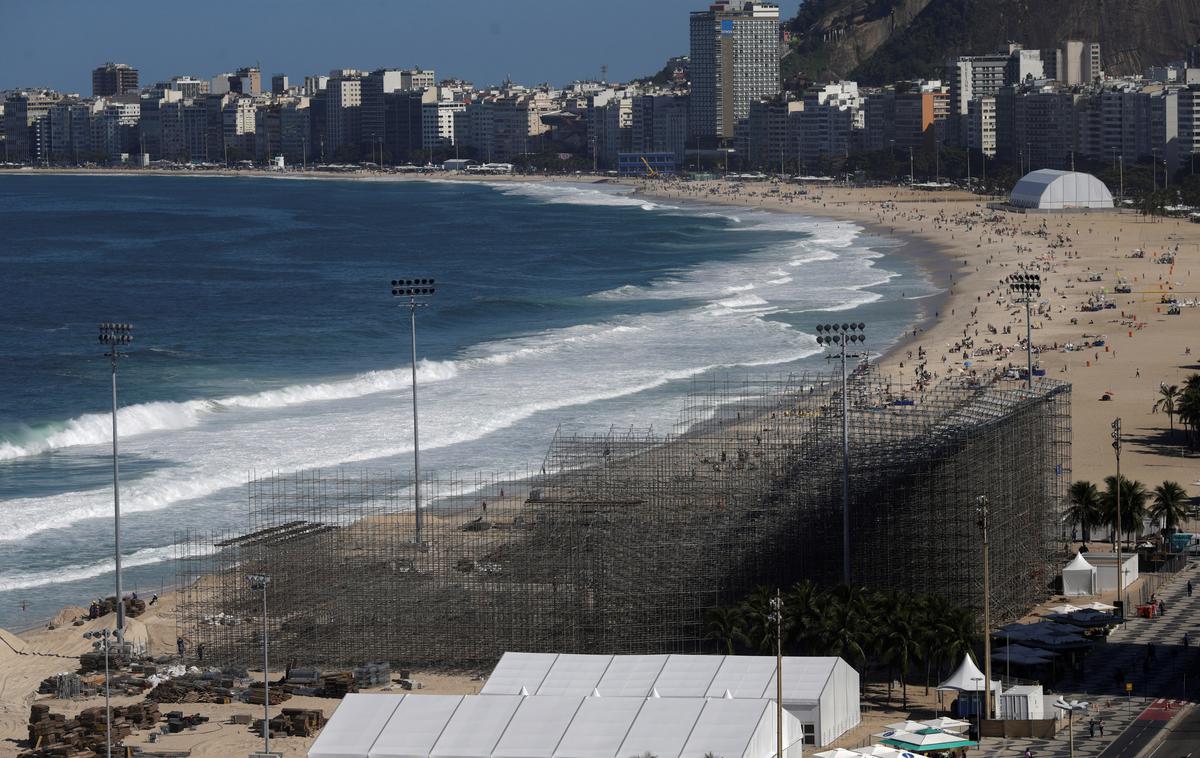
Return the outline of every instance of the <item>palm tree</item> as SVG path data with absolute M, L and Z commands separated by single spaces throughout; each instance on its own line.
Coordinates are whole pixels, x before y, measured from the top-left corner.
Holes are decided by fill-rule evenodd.
M 913 597 L 903 597 L 900 607 L 886 619 L 882 637 L 887 660 L 899 668 L 902 688 L 902 707 L 907 711 L 907 677 L 912 664 L 920 659 L 923 653 L 922 636 L 913 607 Z
M 720 644 L 726 655 L 735 655 L 735 644 L 748 644 L 745 626 L 745 620 L 739 608 L 735 607 L 710 609 L 707 631 L 707 637 L 716 641 Z
M 820 627 L 821 615 L 820 609 L 824 607 L 827 592 L 818 588 L 811 580 L 804 580 L 795 584 L 783 597 L 785 616 L 789 621 L 789 635 L 785 639 L 785 645 L 802 655 L 814 655 L 820 643 L 821 633 Z
M 869 597 L 862 588 L 840 585 L 825 596 L 826 607 L 821 635 L 821 648 L 824 655 L 841 657 L 857 669 L 861 666 L 865 668 L 870 648 L 872 628 Z
M 1169 429 L 1173 434 L 1173 420 L 1177 411 L 1178 405 L 1182 397 L 1182 392 L 1178 385 L 1169 385 L 1162 384 L 1159 389 L 1159 395 L 1151 410 L 1156 413 L 1161 410 L 1167 414 L 1169 419 Z
M 1153 502 L 1149 511 L 1151 518 L 1159 521 L 1163 530 L 1175 530 L 1186 516 L 1186 504 L 1188 497 L 1186 491 L 1175 481 L 1165 481 L 1154 489 Z
M 1089 541 L 1091 527 L 1103 525 L 1103 514 L 1101 508 L 1101 498 L 1096 486 L 1088 481 L 1080 480 L 1071 484 L 1069 492 L 1070 505 L 1065 516 L 1069 523 L 1081 528 L 1083 545 Z
M 1141 482 L 1131 480 L 1122 475 L 1120 479 L 1120 518 L 1123 535 L 1115 535 L 1117 519 L 1116 512 L 1116 498 L 1118 486 L 1117 476 L 1111 475 L 1105 478 L 1106 489 L 1101 494 L 1101 508 L 1103 512 L 1104 524 L 1112 529 L 1115 539 L 1131 534 L 1137 535 L 1146 513 L 1146 504 L 1149 498 L 1149 494 Z
M 1196 448 L 1200 442 L 1200 374 L 1193 374 L 1185 382 L 1183 391 L 1177 406 L 1176 413 L 1179 417 L 1182 425 L 1187 432 L 1188 444 Z

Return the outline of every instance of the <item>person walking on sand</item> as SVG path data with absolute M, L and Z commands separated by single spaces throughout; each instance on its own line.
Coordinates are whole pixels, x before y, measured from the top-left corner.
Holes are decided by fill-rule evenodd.
M 1186 587 L 1187 596 L 1190 597 L 1192 596 L 1193 586 L 1190 578 L 1187 582 Z

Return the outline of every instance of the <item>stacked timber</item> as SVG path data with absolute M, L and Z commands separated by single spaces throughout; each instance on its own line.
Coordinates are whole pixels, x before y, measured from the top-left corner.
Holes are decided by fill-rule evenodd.
M 245 693 L 244 699 L 246 703 L 260 705 L 264 704 L 264 692 L 269 693 L 269 705 L 279 705 L 291 698 L 292 694 L 279 686 L 273 686 L 265 691 L 261 682 L 255 682 Z
M 314 736 L 325 724 L 326 720 L 322 711 L 318 709 L 283 708 L 281 713 L 271 718 L 269 722 L 272 736 L 277 735 L 308 737 Z M 257 719 L 252 726 L 254 732 L 261 735 L 263 727 L 263 719 Z
M 147 699 L 162 703 L 204 703 L 227 704 L 234 701 L 234 693 L 231 680 L 210 680 L 192 675 L 161 682 L 147 694 Z
M 357 692 L 358 688 L 353 674 L 348 672 L 340 672 L 326 675 L 322 678 L 322 689 L 321 693 L 322 697 L 341 699 L 347 694 Z
M 357 687 L 361 689 L 390 684 L 392 672 L 389 663 L 385 661 L 364 664 L 354 669 L 354 680 Z
M 62 714 L 51 713 L 45 704 L 34 704 L 31 708 L 28 729 L 29 742 L 33 749 L 22 754 L 22 758 L 56 758 L 94 755 L 106 745 L 110 720 L 112 742 L 116 746 L 135 729 L 155 727 L 161 717 L 156 703 L 144 702 L 127 706 L 113 708 L 110 719 L 106 719 L 105 709 L 101 707 L 84 709 L 75 719 L 68 719 Z

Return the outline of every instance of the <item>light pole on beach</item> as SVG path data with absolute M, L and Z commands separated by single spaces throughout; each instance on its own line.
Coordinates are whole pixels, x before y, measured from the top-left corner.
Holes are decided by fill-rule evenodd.
M 410 313 L 412 375 L 413 434 L 414 478 L 414 506 L 415 542 L 420 545 L 422 519 L 421 515 L 418 416 L 417 385 L 417 366 L 415 324 L 415 314 L 418 307 L 425 307 L 428 303 L 424 301 L 435 294 L 435 280 L 431 278 L 418 279 L 402 279 L 392 280 L 392 296 L 402 299 L 402 307 L 408 308 Z
M 132 325 L 125 323 L 112 323 L 107 322 L 99 324 L 99 342 L 109 347 L 105 356 L 110 358 L 111 372 L 112 428 L 112 460 L 113 482 L 115 583 L 117 619 L 115 633 L 119 644 L 124 641 L 125 617 L 122 590 L 121 561 L 119 478 L 117 408 L 117 372 L 118 358 L 128 355 L 121 352 L 120 348 L 132 342 Z
M 112 744 L 111 735 L 110 676 L 109 659 L 111 641 L 116 640 L 116 634 L 106 628 L 97 631 L 84 633 L 83 638 L 94 640 L 93 649 L 103 649 L 104 653 L 105 667 L 105 725 L 106 758 L 111 758 Z
M 849 343 L 865 342 L 865 323 L 825 324 L 817 325 L 817 342 L 826 346 L 837 345 L 841 366 L 842 429 L 843 541 L 843 583 L 849 586 L 851 581 L 849 492 L 849 417 L 847 357 L 865 357 L 866 353 L 858 354 L 848 354 L 846 348 Z
M 1014 295 L 1014 301 L 1025 304 L 1027 333 L 1027 386 L 1032 389 L 1033 370 L 1031 328 L 1031 305 L 1041 294 L 1041 284 L 1040 275 L 1036 274 L 1018 273 L 1008 276 L 1007 281 L 1010 293 Z
M 260 574 L 254 574 L 245 576 L 252 589 L 262 589 L 262 603 L 263 671 L 264 707 L 263 729 L 264 745 L 263 756 L 270 756 L 269 692 L 268 671 L 269 667 L 267 601 L 267 589 L 271 580 L 270 575 Z

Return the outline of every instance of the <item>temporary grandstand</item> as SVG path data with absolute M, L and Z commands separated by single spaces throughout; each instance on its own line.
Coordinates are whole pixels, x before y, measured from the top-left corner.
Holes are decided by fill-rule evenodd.
M 706 624 L 710 609 L 736 602 L 758 585 L 785 586 L 804 577 L 830 584 L 842 580 L 842 412 L 840 375 L 812 374 L 696 383 L 675 435 L 634 429 L 556 433 L 540 471 L 529 477 L 444 477 L 422 481 L 422 520 L 412 518 L 412 480 L 383 473 L 313 472 L 253 479 L 249 486 L 249 528 L 243 535 L 185 533 L 179 540 L 180 633 L 191 646 L 203 643 L 208 661 L 251 663 L 261 656 L 261 595 L 245 577 L 269 573 L 266 620 L 273 660 L 331 665 L 390 659 L 410 666 L 488 667 L 506 650 L 582 653 L 691 653 L 711 650 Z M 862 369 L 849 382 L 851 570 L 855 584 L 938 595 L 978 610 L 982 595 L 977 496 L 989 497 L 992 588 L 992 615 L 998 624 L 1017 617 L 1049 592 L 1070 469 L 1069 385 L 1040 377 L 1033 386 L 957 379 L 914 390 Z

